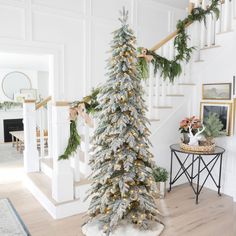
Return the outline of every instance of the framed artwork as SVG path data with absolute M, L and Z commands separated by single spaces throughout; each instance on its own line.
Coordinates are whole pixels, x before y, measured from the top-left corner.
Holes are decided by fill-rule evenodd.
M 232 120 L 231 122 L 232 116 L 232 103 L 228 103 L 206 102 L 201 102 L 200 109 L 200 117 L 203 123 L 207 119 L 209 115 L 209 113 L 217 113 L 223 125 L 222 132 L 222 134 L 230 135 L 231 133 L 231 128 Z
M 37 90 L 35 89 L 21 89 L 20 92 L 20 94 L 24 95 L 27 100 L 37 100 Z
M 205 100 L 231 100 L 232 86 L 232 84 L 230 83 L 213 83 L 211 84 L 203 84 L 202 87 L 202 99 Z

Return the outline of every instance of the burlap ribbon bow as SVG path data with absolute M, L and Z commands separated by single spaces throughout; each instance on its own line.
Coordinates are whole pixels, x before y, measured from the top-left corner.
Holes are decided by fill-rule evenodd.
M 92 128 L 94 127 L 93 119 L 89 116 L 90 115 L 86 113 L 86 108 L 84 103 L 79 103 L 77 107 L 70 108 L 70 120 L 76 120 L 78 116 L 82 117 L 87 125 Z
M 152 61 L 154 58 L 152 55 L 147 55 L 147 49 L 143 48 L 141 50 L 141 54 L 137 56 L 140 58 L 144 58 L 148 63 Z

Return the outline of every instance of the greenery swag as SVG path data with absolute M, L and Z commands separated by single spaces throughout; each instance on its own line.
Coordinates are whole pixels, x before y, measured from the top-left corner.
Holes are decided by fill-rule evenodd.
M 194 8 L 190 14 L 183 20 L 178 20 L 177 27 L 178 33 L 174 41 L 174 46 L 177 52 L 177 54 L 173 60 L 168 60 L 168 59 L 157 54 L 153 51 L 148 50 L 143 48 L 138 48 L 138 53 L 143 56 L 138 56 L 138 69 L 140 72 L 142 79 L 147 79 L 149 75 L 149 63 L 151 62 L 154 67 L 154 73 L 155 75 L 159 69 L 161 76 L 165 79 L 169 79 L 172 83 L 175 78 L 181 74 L 182 70 L 181 66 L 181 62 L 189 62 L 192 53 L 195 47 L 188 47 L 188 41 L 189 37 L 185 31 L 186 25 L 190 24 L 196 21 L 201 22 L 203 21 L 206 22 L 206 18 L 208 14 L 215 15 L 217 19 L 220 13 L 218 7 L 220 0 L 212 0 L 211 4 L 206 10 L 200 7 Z M 67 147 L 63 155 L 59 156 L 59 160 L 64 159 L 69 159 L 69 156 L 75 152 L 80 144 L 80 137 L 77 131 L 77 127 L 76 122 L 77 116 L 71 120 L 70 129 L 70 136 Z M 88 114 L 92 114 L 98 111 L 98 102 L 97 97 L 100 92 L 100 88 L 95 88 L 97 89 L 93 89 L 91 95 L 85 97 L 80 101 L 76 101 L 71 104 L 71 108 L 73 109 L 77 107 L 81 104 L 85 105 L 87 115 Z
M 91 95 L 85 97 L 80 101 L 76 101 L 72 103 L 71 102 L 70 115 L 70 135 L 67 146 L 64 152 L 59 158 L 59 160 L 65 160 L 69 159 L 71 155 L 75 153 L 81 141 L 81 138 L 77 130 L 77 119 L 79 114 L 77 109 L 82 103 L 85 107 L 85 112 L 88 114 L 93 114 L 98 111 L 98 107 L 97 109 L 98 104 L 97 97 L 100 91 L 100 90 L 99 86 L 98 88 L 92 90 L 92 91 Z
M 189 62 L 193 51 L 195 47 L 188 47 L 188 43 L 189 37 L 186 32 L 186 26 L 196 21 L 200 22 L 204 21 L 206 25 L 207 15 L 215 15 L 218 20 L 220 12 L 218 6 L 221 1 L 219 0 L 212 0 L 211 5 L 206 9 L 201 8 L 203 7 L 198 7 L 194 8 L 190 14 L 183 20 L 179 20 L 176 27 L 178 33 L 174 40 L 174 46 L 177 52 L 177 54 L 172 61 L 168 59 L 157 54 L 153 51 L 142 48 L 138 48 L 138 52 L 142 54 L 142 57 L 139 56 L 138 65 L 142 75 L 142 79 L 147 79 L 149 75 L 149 63 L 151 62 L 154 67 L 154 73 L 155 75 L 159 69 L 161 75 L 164 79 L 168 79 L 173 83 L 174 79 L 180 75 L 182 71 L 181 62 Z M 147 60 L 147 56 L 152 56 L 152 60 Z

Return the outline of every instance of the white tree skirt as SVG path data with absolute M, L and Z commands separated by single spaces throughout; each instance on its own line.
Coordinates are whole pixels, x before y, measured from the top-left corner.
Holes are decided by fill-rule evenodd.
M 140 229 L 134 227 L 134 225 L 125 223 L 123 220 L 120 224 L 109 236 L 159 236 L 162 232 L 164 228 L 164 226 L 163 225 L 159 223 L 155 223 L 152 228 L 152 230 L 138 230 Z M 89 236 L 105 236 L 105 235 L 100 228 L 101 228 L 98 222 L 96 221 L 94 222 L 90 222 L 86 224 L 82 227 L 82 231 L 84 235 Z

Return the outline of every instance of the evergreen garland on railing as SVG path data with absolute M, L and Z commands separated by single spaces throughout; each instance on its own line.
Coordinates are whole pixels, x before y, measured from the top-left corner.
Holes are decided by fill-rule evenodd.
M 154 68 L 154 75 L 159 71 L 164 80 L 168 78 L 170 82 L 173 82 L 175 78 L 181 74 L 182 70 L 181 66 L 181 62 L 189 62 L 194 49 L 194 47 L 188 47 L 188 41 L 189 37 L 186 32 L 186 26 L 196 21 L 200 22 L 204 21 L 206 26 L 207 15 L 212 14 L 212 18 L 214 14 L 218 20 L 220 12 L 218 6 L 221 1 L 219 0 L 212 0 L 211 5 L 206 9 L 201 8 L 203 7 L 198 7 L 194 8 L 190 14 L 183 20 L 179 20 L 176 26 L 178 33 L 174 40 L 174 48 L 176 49 L 177 53 L 173 60 L 168 60 L 168 59 L 157 54 L 153 51 L 142 48 L 139 48 L 138 51 L 141 55 L 138 60 L 138 65 L 141 75 L 143 79 L 147 79 L 149 75 L 149 63 L 152 63 Z M 148 56 L 152 56 L 152 60 L 147 59 Z
M 77 129 L 76 120 L 71 120 L 70 123 L 70 136 L 68 142 L 68 144 L 64 152 L 64 154 L 60 156 L 58 160 L 65 160 L 69 159 L 69 157 L 75 153 L 76 153 L 77 149 L 80 144 L 81 138 L 79 134 L 78 133 Z
M 138 48 L 138 52 L 141 56 L 138 57 L 138 70 L 140 71 L 142 79 L 147 79 L 149 76 L 149 63 L 152 63 L 154 67 L 154 75 L 160 70 L 161 75 L 164 79 L 168 79 L 173 83 L 174 79 L 180 75 L 182 71 L 181 62 L 189 62 L 193 51 L 195 47 L 188 47 L 187 40 L 188 42 L 189 37 L 186 32 L 186 25 L 190 24 L 196 21 L 200 22 L 204 21 L 206 25 L 206 18 L 208 14 L 215 15 L 218 20 L 220 12 L 218 6 L 221 1 L 219 0 L 212 0 L 211 4 L 205 11 L 203 8 L 199 7 L 194 8 L 190 14 L 183 20 L 179 20 L 176 27 L 177 27 L 178 33 L 174 40 L 174 46 L 177 52 L 177 54 L 173 60 L 168 60 L 168 59 L 157 54 L 153 51 L 142 48 Z M 67 160 L 72 154 L 76 152 L 81 140 L 80 136 L 77 131 L 77 127 L 76 123 L 77 117 L 71 118 L 70 128 L 70 135 L 66 149 L 63 155 L 59 156 L 59 160 Z M 84 104 L 86 109 L 86 114 L 92 114 L 98 111 L 98 102 L 97 97 L 100 91 L 99 87 L 92 90 L 91 95 L 85 97 L 80 101 L 76 101 L 71 104 L 71 109 L 77 108 L 80 104 Z
M 76 153 L 76 152 L 81 142 L 81 138 L 77 130 L 77 119 L 79 115 L 78 111 L 78 107 L 82 104 L 84 104 L 85 108 L 85 112 L 88 114 L 93 114 L 98 111 L 98 101 L 97 97 L 100 91 L 100 90 L 99 86 L 98 88 L 92 90 L 92 91 L 91 95 L 84 97 L 82 100 L 71 103 L 70 114 L 70 135 L 67 146 L 64 152 L 58 159 L 59 160 L 68 160 L 72 154 Z

